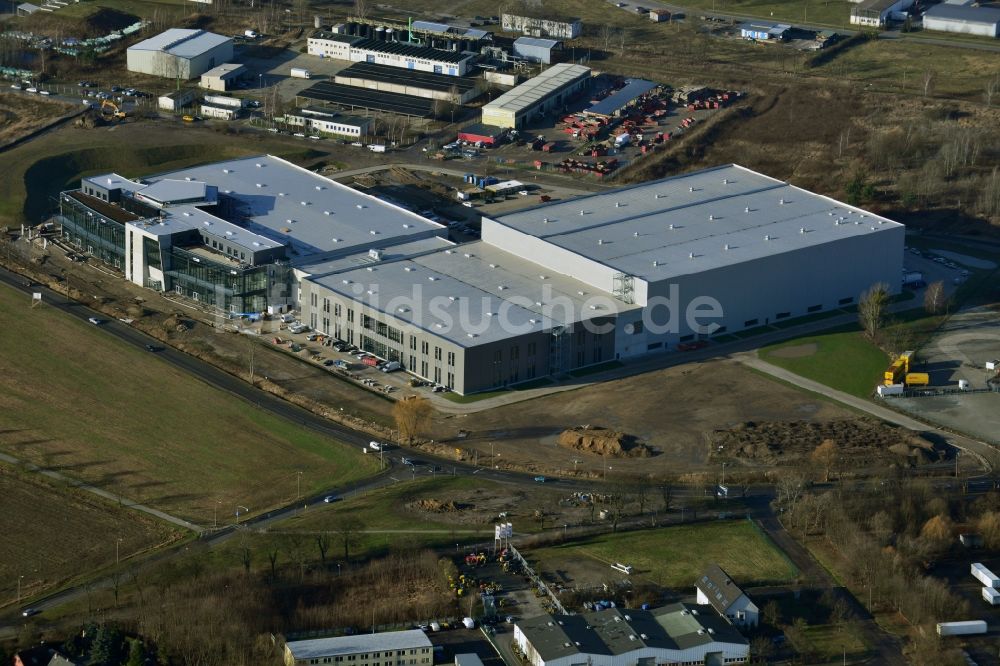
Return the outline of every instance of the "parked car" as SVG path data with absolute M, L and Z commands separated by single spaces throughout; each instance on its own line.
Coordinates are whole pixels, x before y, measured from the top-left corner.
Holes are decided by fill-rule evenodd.
M 91 324 L 96 325 L 100 325 L 104 323 L 104 320 L 96 317 L 89 317 L 88 320 Z
M 545 476 L 537 476 L 533 478 L 535 482 L 543 483 L 547 481 Z
M 329 496 L 324 497 L 323 502 L 326 503 L 331 503 L 336 502 L 338 498 L 337 497 L 333 495 L 329 495 Z
M 38 614 L 42 611 L 32 608 L 26 608 L 22 610 L 22 617 L 30 617 Z
M 402 364 L 397 361 L 392 361 L 388 363 L 381 367 L 381 371 L 385 373 L 389 373 L 403 369 L 402 368 Z

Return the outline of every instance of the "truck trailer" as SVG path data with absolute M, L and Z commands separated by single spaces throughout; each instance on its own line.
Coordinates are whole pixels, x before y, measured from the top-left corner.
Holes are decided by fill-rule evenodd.
M 290 76 L 294 78 L 311 79 L 311 74 L 310 70 L 303 68 L 290 68 Z
M 981 563 L 972 563 L 970 569 L 972 576 L 982 583 L 984 586 L 996 589 L 1000 589 L 1000 577 L 997 576 Z
M 1000 591 L 991 587 L 982 587 L 982 596 L 984 600 L 992 606 L 1000 605 Z
M 987 633 L 987 623 L 981 619 L 974 621 L 964 621 L 940 623 L 937 624 L 937 632 L 939 636 L 958 636 L 984 634 Z

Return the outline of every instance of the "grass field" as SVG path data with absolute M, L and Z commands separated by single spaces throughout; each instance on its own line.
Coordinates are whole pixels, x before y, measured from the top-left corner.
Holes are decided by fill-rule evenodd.
M 52 101 L 42 98 L 11 93 L 0 95 L 0 146 L 22 137 L 68 112 L 77 108 L 66 103 Z
M 834 329 L 814 336 L 798 338 L 762 348 L 759 352 L 760 357 L 767 362 L 849 394 L 861 397 L 869 397 L 889 362 L 888 356 L 877 347 L 865 339 L 856 325 Z
M 343 445 L 300 428 L 208 386 L 160 361 L 154 354 L 120 344 L 98 328 L 45 307 L 29 308 L 27 298 L 5 287 L 0 290 L 0 345 L 5 351 L 0 357 L 0 450 L 75 477 L 203 524 L 211 524 L 217 508 L 221 522 L 232 515 L 238 503 L 256 512 L 295 499 L 298 472 L 302 470 L 301 487 L 304 495 L 370 474 L 377 464 Z
M 121 560 L 183 537 L 181 532 L 157 520 L 101 500 L 88 493 L 51 484 L 37 475 L 23 472 L 0 463 L 0 495 L 3 499 L 0 514 L 0 534 L 5 535 L 0 544 L 0 606 L 17 601 L 17 581 L 20 576 L 22 600 L 37 595 L 82 575 L 115 565 L 117 543 Z
M 603 535 L 582 541 L 530 551 L 527 556 L 543 571 L 572 570 L 574 561 L 584 557 L 604 563 L 624 562 L 634 567 L 636 576 L 673 589 L 690 588 L 710 563 L 717 563 L 742 585 L 787 582 L 794 579 L 798 571 L 783 554 L 749 520 L 713 522 Z
M 823 25 L 841 28 L 848 27 L 852 4 L 846 0 L 684 0 L 678 5 L 706 12 L 715 12 L 760 18 L 797 24 Z

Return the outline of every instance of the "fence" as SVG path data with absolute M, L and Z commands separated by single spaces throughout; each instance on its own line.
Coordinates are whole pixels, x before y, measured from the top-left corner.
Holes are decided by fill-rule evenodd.
M 521 566 L 523 571 L 526 573 L 537 588 L 549 597 L 558 613 L 564 615 L 569 614 L 563 606 L 557 596 L 544 582 L 535 572 L 519 552 L 513 545 L 507 545 L 513 557 Z

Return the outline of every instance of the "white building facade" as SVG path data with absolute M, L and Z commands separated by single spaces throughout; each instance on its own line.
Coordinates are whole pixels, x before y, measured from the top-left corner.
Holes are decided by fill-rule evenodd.
M 143 73 L 161 77 L 187 80 L 198 76 L 233 59 L 233 42 L 231 38 L 201 30 L 171 28 L 161 34 L 138 43 L 127 49 L 127 67 L 129 71 Z

